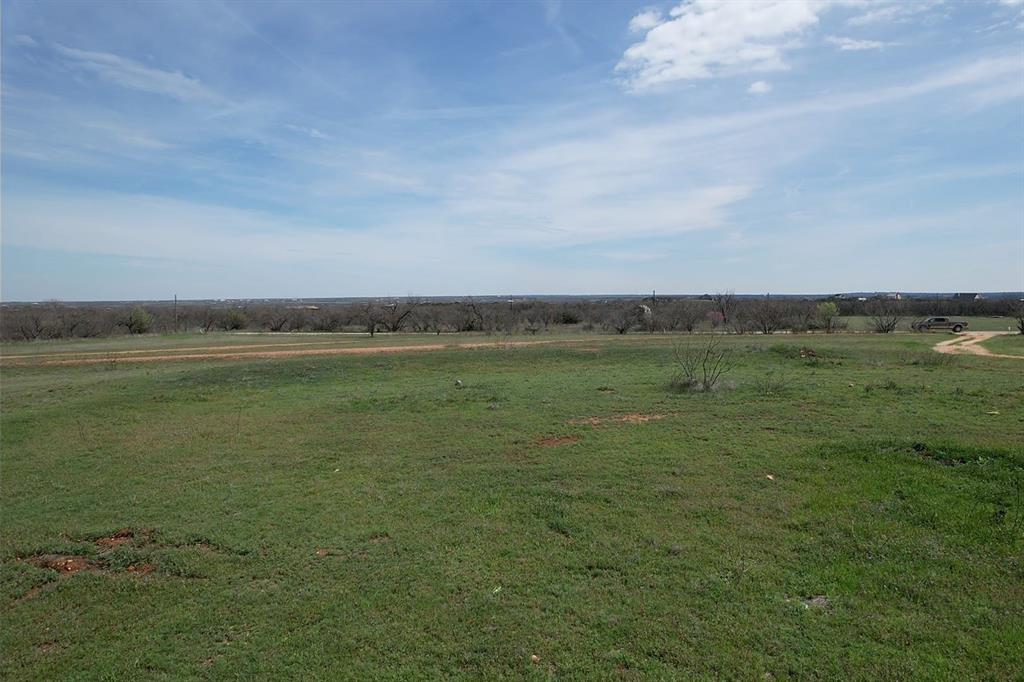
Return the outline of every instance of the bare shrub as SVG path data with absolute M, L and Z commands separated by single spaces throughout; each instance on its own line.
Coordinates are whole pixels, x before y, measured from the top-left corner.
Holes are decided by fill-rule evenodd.
M 670 389 L 677 392 L 701 392 L 714 390 L 723 375 L 731 369 L 731 357 L 729 351 L 721 347 L 720 340 L 712 335 L 698 343 L 690 341 L 675 345 L 673 353 L 673 361 L 674 373 L 669 384 Z
M 900 322 L 903 318 L 903 309 L 899 301 L 893 300 L 876 299 L 866 308 L 870 318 L 871 329 L 876 333 L 891 333 L 895 331 Z

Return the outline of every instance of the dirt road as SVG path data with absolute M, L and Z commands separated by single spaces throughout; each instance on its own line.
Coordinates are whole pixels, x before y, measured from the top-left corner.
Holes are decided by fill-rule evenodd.
M 948 354 L 974 355 L 988 357 L 1007 358 L 1024 360 L 1024 356 L 996 353 L 981 345 L 981 343 L 995 336 L 1007 333 L 1008 332 L 965 332 L 954 337 L 938 343 L 933 347 L 936 352 Z
M 193 348 L 96 352 L 76 356 L 66 353 L 58 353 L 50 355 L 22 355 L 1 357 L 0 362 L 7 366 L 66 366 L 158 362 L 181 360 L 226 360 L 283 359 L 308 356 L 365 355 L 425 352 L 446 350 L 503 349 L 513 347 L 553 344 L 584 344 L 584 339 L 557 339 L 553 340 L 519 341 L 498 341 L 442 344 L 441 343 L 394 346 L 289 348 L 282 350 L 259 350 L 251 352 L 236 352 L 241 346 L 216 346 Z M 321 342 L 304 344 L 279 344 L 279 346 L 321 346 Z M 256 345 L 243 348 L 266 348 L 266 345 Z

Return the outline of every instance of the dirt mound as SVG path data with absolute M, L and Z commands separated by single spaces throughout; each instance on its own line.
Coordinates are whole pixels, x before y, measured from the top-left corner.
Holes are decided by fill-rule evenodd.
M 95 570 L 99 568 L 97 564 L 85 556 L 79 555 L 42 554 L 27 559 L 29 563 L 40 568 L 55 570 L 63 575 L 71 575 L 84 570 Z
M 107 549 L 115 548 L 131 542 L 136 535 L 133 530 L 125 528 L 109 536 L 97 539 L 94 543 L 98 546 Z

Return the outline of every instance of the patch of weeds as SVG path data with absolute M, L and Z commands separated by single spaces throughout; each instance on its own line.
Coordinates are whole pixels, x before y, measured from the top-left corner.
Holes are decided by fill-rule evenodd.
M 823 363 L 838 365 L 842 365 L 842 358 L 835 356 L 831 356 L 807 346 L 798 346 L 780 343 L 769 346 L 768 351 L 790 360 L 799 361 L 808 366 L 816 366 Z
M 869 383 L 864 385 L 864 392 L 868 394 L 875 390 L 882 390 L 891 392 L 900 395 L 910 395 L 918 393 L 921 389 L 898 385 L 892 378 L 882 383 Z
M 779 396 L 787 391 L 789 384 L 784 373 L 780 371 L 770 370 L 763 376 L 758 378 L 755 382 L 755 389 L 760 396 L 767 397 L 772 397 Z
M 899 354 L 897 360 L 898 364 L 911 366 L 930 367 L 944 367 L 953 366 L 959 364 L 959 358 L 955 355 L 947 353 L 937 353 L 933 351 L 906 351 Z

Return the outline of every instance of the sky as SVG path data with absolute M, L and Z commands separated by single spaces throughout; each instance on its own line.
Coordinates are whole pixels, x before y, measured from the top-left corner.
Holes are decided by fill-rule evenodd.
M 681 2 L 157 2 L 36 2 L 5 0 L 2 5 L 2 272 L 0 294 L 3 301 L 520 294 L 903 291 L 1024 291 L 1024 0 L 875 0 L 696 0 Z

